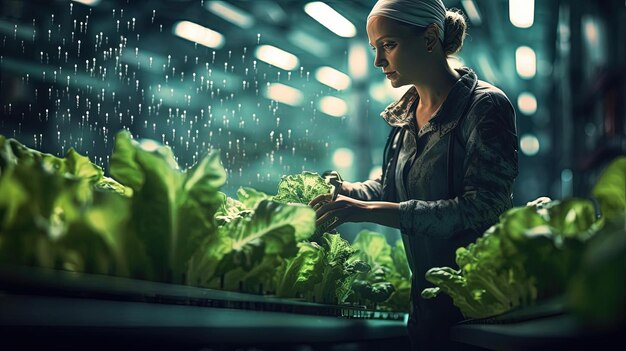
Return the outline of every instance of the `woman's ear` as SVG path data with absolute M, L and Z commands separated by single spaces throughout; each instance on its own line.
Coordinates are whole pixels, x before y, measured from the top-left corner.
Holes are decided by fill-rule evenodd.
M 439 38 L 438 25 L 433 23 L 427 27 L 424 36 L 426 44 L 426 47 L 428 52 L 432 52 Z

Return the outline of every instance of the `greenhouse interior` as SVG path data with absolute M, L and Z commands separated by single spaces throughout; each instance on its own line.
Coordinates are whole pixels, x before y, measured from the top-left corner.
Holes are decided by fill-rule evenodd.
M 626 1 L 622 0 L 224 0 L 0 0 L 0 330 L 2 350 L 53 349 L 285 350 L 523 350 L 586 349 L 613 345 L 626 330 Z M 465 24 L 459 50 L 447 51 L 450 13 Z M 467 81 L 475 87 L 462 97 Z

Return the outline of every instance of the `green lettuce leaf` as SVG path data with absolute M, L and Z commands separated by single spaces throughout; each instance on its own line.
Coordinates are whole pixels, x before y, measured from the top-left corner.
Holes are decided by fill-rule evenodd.
M 603 330 L 619 330 L 615 327 L 623 326 L 626 321 L 626 275 L 623 270 L 626 266 L 626 216 L 611 218 L 585 249 L 581 261 L 580 268 L 570 282 L 566 296 L 567 306 L 588 325 Z
M 198 284 L 204 286 L 215 286 L 222 276 L 232 270 L 240 268 L 245 272 L 252 271 L 267 255 L 276 255 L 285 258 L 294 256 L 298 250 L 297 242 L 308 238 L 314 230 L 315 222 L 315 213 L 310 207 L 301 205 L 284 205 L 276 202 L 264 200 L 260 202 L 251 216 L 238 217 L 220 227 L 217 235 L 208 236 L 194 254 L 190 262 L 188 276 L 190 284 Z
M 324 251 L 317 243 L 302 242 L 298 244 L 299 249 L 296 255 L 291 258 L 286 258 L 278 268 L 276 274 L 276 296 L 283 297 L 293 298 L 301 296 L 312 289 L 316 284 L 322 280 L 322 270 Z
M 354 281 L 359 273 L 365 273 L 370 270 L 370 266 L 361 260 L 351 258 L 357 252 L 349 243 L 338 234 L 324 233 L 321 238 L 320 244 L 324 252 L 321 269 L 321 279 L 309 293 L 308 298 L 313 301 L 318 302 L 335 304 L 345 302 L 352 291 L 352 285 Z
M 257 245 L 261 239 L 266 247 L 264 251 L 268 253 L 286 254 L 295 248 L 296 242 L 307 239 L 314 230 L 315 220 L 315 213 L 310 207 L 299 205 L 285 205 L 271 201 L 263 200 L 257 207 L 253 215 L 249 218 L 244 218 L 232 222 L 220 228 L 220 230 L 227 231 L 233 240 L 234 249 L 243 251 L 245 247 Z
M 316 197 L 322 194 L 328 194 L 331 190 L 331 186 L 325 183 L 324 179 L 316 173 L 303 171 L 303 173 L 295 175 L 283 176 L 278 186 L 278 190 L 277 195 L 273 197 L 274 201 L 286 204 L 289 203 L 294 203 L 307 204 Z
M 359 259 L 368 264 L 372 268 L 365 273 L 358 274 L 351 289 L 353 294 L 349 297 L 349 301 L 361 303 L 373 307 L 378 307 L 378 305 L 389 299 L 396 289 L 390 281 L 393 276 L 397 274 L 392 256 L 392 248 L 387 242 L 385 236 L 379 233 L 367 230 L 361 230 L 357 235 L 351 246 L 357 250 L 351 260 Z
M 394 271 L 388 276 L 389 282 L 394 286 L 394 291 L 387 301 L 384 301 L 381 305 L 381 307 L 396 311 L 403 311 L 408 312 L 410 306 L 411 274 L 407 259 L 406 253 L 402 240 L 397 240 L 392 250 L 391 256 L 394 264 Z
M 126 197 L 132 197 L 132 188 L 123 185 L 111 178 L 104 176 L 94 184 L 94 187 L 101 190 L 113 192 Z
M 253 266 L 250 270 L 246 270 L 242 267 L 237 267 L 227 272 L 223 275 L 223 279 L 213 281 L 209 287 L 219 289 L 249 293 L 261 294 L 276 291 L 275 282 L 277 267 L 281 267 L 285 260 L 276 254 L 263 255 L 260 262 Z
M 248 187 L 242 187 L 238 189 L 237 194 L 238 200 L 244 205 L 246 209 L 254 210 L 262 200 L 271 200 L 272 198 L 271 196 L 255 189 Z
M 254 211 L 261 201 L 266 200 L 271 200 L 270 196 L 252 188 L 242 187 L 237 191 L 238 200 L 228 197 L 226 194 L 220 193 L 222 197 L 222 203 L 215 216 L 217 223 L 221 226 L 239 217 L 248 217 L 252 215 Z
M 449 295 L 453 300 L 455 305 L 463 312 L 464 316 L 472 318 L 479 318 L 494 315 L 508 311 L 510 307 L 500 302 L 493 299 L 492 295 L 479 287 L 473 287 L 469 286 L 467 280 L 460 270 L 455 270 L 449 267 L 438 267 L 429 269 L 426 274 L 427 280 L 436 285 L 436 288 L 427 288 L 421 293 L 422 298 L 434 298 L 442 291 Z
M 561 201 L 542 202 L 536 201 L 525 207 L 513 208 L 502 215 L 499 222 L 490 228 L 474 243 L 465 248 L 458 248 L 456 254 L 456 262 L 460 269 L 456 270 L 449 267 L 433 268 L 426 273 L 426 279 L 436 285 L 440 289 L 423 291 L 423 297 L 431 297 L 441 290 L 448 294 L 466 317 L 477 318 L 487 317 L 531 304 L 538 298 L 543 299 L 560 295 L 564 293 L 569 282 L 580 267 L 581 258 L 587 241 L 595 235 L 602 226 L 602 221 L 596 218 L 593 203 L 588 200 L 571 198 Z
M 391 254 L 392 248 L 387 242 L 385 236 L 379 233 L 367 230 L 363 230 L 358 233 L 352 244 L 352 247 L 357 250 L 356 256 L 370 265 L 373 271 L 381 269 L 387 272 L 394 269 L 394 263 Z
M 228 232 L 220 230 L 216 233 L 206 236 L 203 241 L 190 259 L 186 276 L 188 285 L 200 286 L 214 288 L 221 288 L 220 279 L 221 275 L 226 274 L 226 269 L 222 268 L 225 264 L 224 257 L 233 251 L 233 240 L 229 237 Z
M 597 181 L 592 191 L 593 196 L 597 198 L 600 204 L 603 217 L 610 219 L 615 218 L 621 218 L 626 212 L 626 155 L 615 159 L 603 172 Z
M 373 282 L 361 280 L 355 280 L 352 286 L 353 290 L 358 297 L 374 303 L 375 304 L 381 303 L 389 299 L 395 290 L 394 286 L 390 283 L 385 281 L 381 282 Z
M 183 282 L 189 259 L 207 235 L 215 232 L 217 228 L 213 216 L 221 204 L 221 199 L 217 190 L 225 183 L 226 175 L 220 163 L 218 151 L 212 152 L 187 171 L 180 170 L 169 147 L 160 145 L 152 141 L 136 142 L 127 131 L 122 131 L 117 135 L 110 163 L 110 171 L 113 177 L 122 184 L 132 189 L 132 230 L 147 253 L 155 280 L 178 283 Z
M 254 210 L 249 208 L 243 203 L 239 201 L 229 197 L 225 194 L 220 192 L 219 195 L 223 200 L 215 215 L 215 219 L 219 227 L 229 223 L 237 218 L 244 217 L 250 217 L 254 212 Z
M 93 273 L 127 275 L 129 271 L 125 258 L 124 228 L 127 220 L 128 200 L 113 192 L 95 191 L 93 185 L 102 179 L 102 170 L 83 156 L 70 149 L 64 159 L 27 148 L 16 141 L 0 137 L 0 242 L 0 262 Z

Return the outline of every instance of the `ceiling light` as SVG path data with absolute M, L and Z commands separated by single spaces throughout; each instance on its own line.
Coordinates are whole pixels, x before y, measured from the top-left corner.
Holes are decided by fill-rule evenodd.
M 332 96 L 326 96 L 321 98 L 318 104 L 320 111 L 331 116 L 337 117 L 341 117 L 346 115 L 348 111 L 347 103 L 343 100 L 339 98 Z
M 361 80 L 366 78 L 368 69 L 368 60 L 367 51 L 365 45 L 357 43 L 350 44 L 348 55 L 348 63 L 349 71 L 352 77 L 356 80 Z
M 301 91 L 292 87 L 279 83 L 273 83 L 268 85 L 264 95 L 269 99 L 273 100 L 292 106 L 300 106 L 304 99 L 304 97 Z
M 356 36 L 356 27 L 348 20 L 328 5 L 319 1 L 312 2 L 305 5 L 304 10 L 311 17 L 334 33 L 339 36 L 348 38 Z
M 332 160 L 335 167 L 340 168 L 348 168 L 352 167 L 354 160 L 354 152 L 347 148 L 337 148 L 333 153 Z
M 254 24 L 254 18 L 249 14 L 241 9 L 223 1 L 209 1 L 205 3 L 205 8 L 209 11 L 222 18 L 242 28 L 247 29 L 251 28 Z
M 534 77 L 536 73 L 536 56 L 535 52 L 532 48 L 525 46 L 521 46 L 516 49 L 516 69 L 519 76 L 525 79 L 530 79 Z
M 255 52 L 255 56 L 260 60 L 272 65 L 288 71 L 296 68 L 299 66 L 299 62 L 298 58 L 294 55 L 290 53 L 271 45 L 262 45 L 257 48 Z
M 509 17 L 512 24 L 517 27 L 522 28 L 528 28 L 532 26 L 534 21 L 534 0 L 509 0 Z
M 328 86 L 337 90 L 343 90 L 349 87 L 351 83 L 350 77 L 344 73 L 337 70 L 331 67 L 325 66 L 317 69 L 315 74 L 315 78 L 320 82 Z
M 539 152 L 540 148 L 539 139 L 538 141 L 537 137 L 531 134 L 526 134 L 521 137 L 520 142 L 520 148 L 523 153 L 528 156 L 533 156 L 537 154 Z
M 533 115 L 537 110 L 537 101 L 535 95 L 529 92 L 524 92 L 519 95 L 517 100 L 518 108 L 524 115 Z
M 223 35 L 215 31 L 192 22 L 188 21 L 181 21 L 176 23 L 173 29 L 174 34 L 180 37 L 214 49 L 218 49 L 222 47 L 225 41 Z
M 100 2 L 100 0 L 74 0 L 72 1 L 76 2 L 91 6 L 95 6 L 99 4 Z

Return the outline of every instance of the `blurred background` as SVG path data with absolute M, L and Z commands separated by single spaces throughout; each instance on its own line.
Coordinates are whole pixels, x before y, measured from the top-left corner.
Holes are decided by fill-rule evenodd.
M 224 192 L 233 197 L 239 186 L 249 186 L 274 194 L 281 175 L 336 169 L 350 182 L 379 176 L 388 127 L 378 114 L 409 87 L 392 89 L 379 69 L 375 69 L 365 30 L 365 20 L 375 0 L 308 1 L 280 0 L 229 1 L 189 0 L 133 1 L 116 0 L 36 1 L 0 0 L 0 133 L 40 150 L 62 156 L 71 146 L 106 169 L 116 132 L 128 128 L 137 138 L 150 138 L 171 146 L 182 168 L 190 166 L 210 149 L 219 148 L 229 177 Z M 516 109 L 520 149 L 520 173 L 514 188 L 514 205 L 521 205 L 542 195 L 556 199 L 587 195 L 600 170 L 615 156 L 626 152 L 625 122 L 626 0 L 445 0 L 446 7 L 461 9 L 468 19 L 469 34 L 459 55 L 449 60 L 453 66 L 469 66 L 481 79 L 497 85 L 508 95 Z M 345 225 L 343 231 L 349 234 L 365 225 Z

